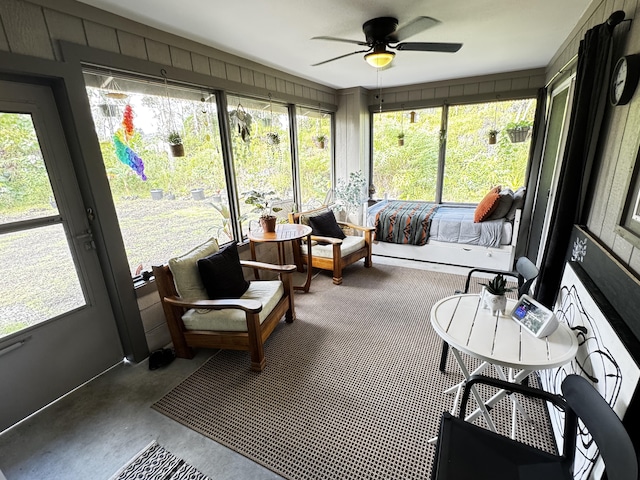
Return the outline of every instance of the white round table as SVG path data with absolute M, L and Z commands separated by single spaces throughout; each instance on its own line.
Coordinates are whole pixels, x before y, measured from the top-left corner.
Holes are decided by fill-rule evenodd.
M 566 364 L 575 357 L 578 347 L 576 336 L 565 323 L 561 322 L 555 332 L 547 337 L 537 338 L 530 334 L 508 315 L 517 301 L 509 299 L 507 304 L 506 317 L 500 314 L 492 315 L 490 310 L 482 308 L 480 294 L 463 294 L 445 298 L 436 303 L 431 310 L 431 324 L 440 337 L 449 344 L 466 381 L 473 374 L 481 373 L 491 364 L 501 379 L 515 383 L 519 383 L 533 371 L 556 367 Z M 503 389 L 487 401 L 483 401 L 473 386 L 472 391 L 479 408 L 466 418 L 470 421 L 482 413 L 491 429 L 495 431 L 495 427 L 488 413 L 487 407 L 491 407 L 507 394 Z M 482 365 L 472 372 L 469 372 L 459 352 L 466 353 L 483 361 Z M 515 438 L 516 411 L 529 418 L 513 396 L 512 438 Z M 456 409 L 464 381 L 446 391 L 451 392 L 457 391 L 452 412 Z M 507 367 L 509 371 L 507 376 L 502 367 Z

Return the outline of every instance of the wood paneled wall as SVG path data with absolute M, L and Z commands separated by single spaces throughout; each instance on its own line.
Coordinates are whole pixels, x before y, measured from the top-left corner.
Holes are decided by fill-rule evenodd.
M 593 200 L 586 227 L 623 263 L 637 274 L 640 274 L 640 241 L 630 241 L 621 236 L 618 228 L 636 160 L 640 141 L 640 91 L 637 91 L 628 105 L 614 107 L 610 105 L 607 110 L 593 174 L 596 178 Z M 562 47 L 554 57 L 547 68 L 546 76 L 549 81 L 577 54 L 580 41 L 588 29 L 605 21 L 615 10 L 624 10 L 627 19 L 635 19 L 631 22 L 625 22 L 618 26 L 615 32 L 614 63 L 620 55 L 640 53 L 640 25 L 637 20 L 640 6 L 638 0 L 602 0 L 591 5 Z

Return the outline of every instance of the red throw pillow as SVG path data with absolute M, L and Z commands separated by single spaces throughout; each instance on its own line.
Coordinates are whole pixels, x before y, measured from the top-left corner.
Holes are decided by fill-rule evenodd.
M 490 190 L 480 202 L 477 206 L 474 215 L 474 222 L 477 223 L 481 222 L 487 219 L 492 212 L 497 208 L 500 198 L 499 191 L 500 193 L 500 187 L 495 187 Z

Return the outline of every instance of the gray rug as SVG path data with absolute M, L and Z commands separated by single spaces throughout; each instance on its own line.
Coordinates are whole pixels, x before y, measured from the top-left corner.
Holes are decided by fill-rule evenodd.
M 172 454 L 159 445 L 154 441 L 146 447 L 115 474 L 109 480 L 211 480 L 194 468 Z
M 297 320 L 291 324 L 281 323 L 265 345 L 266 369 L 261 373 L 250 372 L 247 352 L 221 351 L 153 406 L 158 411 L 259 463 L 288 479 L 424 479 L 429 477 L 435 449 L 428 441 L 436 435 L 441 414 L 451 408 L 453 397 L 441 393 L 462 378 L 451 354 L 446 375 L 437 371 L 442 342 L 430 326 L 429 313 L 434 302 L 463 287 L 465 277 L 428 271 L 378 265 L 366 270 L 361 263 L 346 268 L 343 285 L 333 286 L 330 274 L 321 274 L 314 279 L 309 294 L 296 294 Z M 553 452 L 554 446 L 546 414 L 540 403 L 525 402 L 525 407 L 535 421 L 518 430 L 518 439 Z M 497 428 L 506 433 L 510 431 L 510 403 L 502 400 L 492 412 Z

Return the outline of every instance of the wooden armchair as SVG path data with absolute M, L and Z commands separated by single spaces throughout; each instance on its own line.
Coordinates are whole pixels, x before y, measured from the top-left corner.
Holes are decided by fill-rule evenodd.
M 291 277 L 296 268 L 292 265 L 281 266 L 251 261 L 240 261 L 242 267 L 277 272 L 282 286 L 276 285 L 275 296 L 265 302 L 262 298 L 265 288 L 251 288 L 256 284 L 274 283 L 274 281 L 252 281 L 248 291 L 241 298 L 233 299 L 210 300 L 205 298 L 198 300 L 185 300 L 178 295 L 173 275 L 168 265 L 154 266 L 153 272 L 177 358 L 192 358 L 194 354 L 192 348 L 214 348 L 250 351 L 251 369 L 255 371 L 262 371 L 265 365 L 264 349 L 263 345 L 284 315 L 287 323 L 295 321 L 294 297 Z M 196 329 L 186 327 L 183 318 L 199 314 L 205 316 L 207 312 L 224 310 L 226 314 L 215 318 L 202 319 Z M 238 330 L 228 330 L 229 321 L 236 323 L 231 327 Z
M 307 265 L 307 268 L 317 268 L 332 271 L 334 284 L 339 285 L 343 282 L 343 268 L 363 258 L 365 267 L 369 268 L 372 264 L 372 234 L 375 228 L 361 226 L 345 222 L 337 221 L 338 225 L 342 228 L 350 228 L 356 232 L 361 232 L 361 236 L 347 235 L 345 239 L 318 236 L 312 235 L 310 240 L 321 243 L 312 246 L 312 259 L 310 267 L 306 249 L 302 249 L 300 239 L 296 248 L 294 248 L 294 258 L 299 271 L 303 271 L 303 265 Z M 326 205 L 320 208 L 298 213 L 289 213 L 289 223 L 300 223 L 308 225 L 308 217 L 324 213 L 329 210 Z

